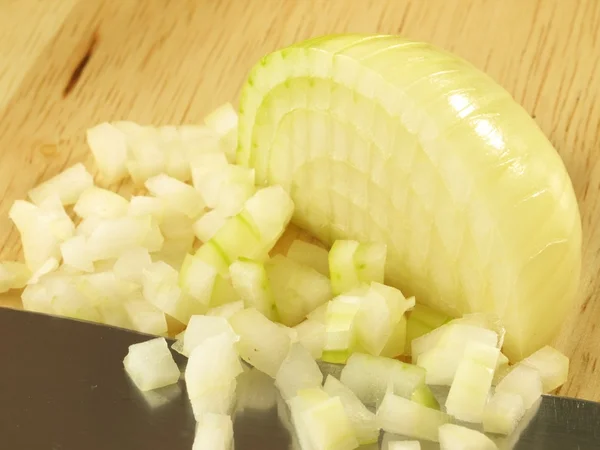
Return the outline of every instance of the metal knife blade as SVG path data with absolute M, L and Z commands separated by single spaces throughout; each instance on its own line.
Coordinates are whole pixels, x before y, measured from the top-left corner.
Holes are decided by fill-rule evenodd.
M 16 310 L 0 309 L 0 329 L 3 333 L 0 348 L 3 363 L 0 372 L 0 449 L 25 450 L 190 450 L 193 442 L 195 423 L 182 380 L 176 385 L 145 394 L 139 393 L 124 371 L 122 361 L 131 344 L 147 340 L 149 336 L 111 327 Z M 600 403 L 545 395 L 537 406 L 532 408 L 514 435 L 497 441 L 500 448 L 526 450 L 600 450 Z M 286 408 L 270 382 L 257 383 L 262 379 L 256 373 L 248 372 L 240 376 L 249 378 L 238 383 L 243 389 L 234 420 L 235 450 L 286 450 L 295 448 L 287 417 Z M 385 435 L 379 444 L 370 448 L 387 448 L 386 440 L 400 438 Z M 174 352 L 175 359 L 183 370 L 185 358 Z M 423 450 L 440 448 L 436 444 L 423 443 Z

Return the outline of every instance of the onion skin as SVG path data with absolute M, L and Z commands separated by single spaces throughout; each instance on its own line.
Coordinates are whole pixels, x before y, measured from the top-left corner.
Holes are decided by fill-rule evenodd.
M 293 220 L 329 245 L 338 238 L 387 243 L 386 281 L 420 302 L 453 316 L 474 312 L 495 312 L 507 329 L 504 351 L 512 361 L 520 360 L 549 342 L 555 336 L 573 302 L 579 282 L 581 258 L 581 220 L 572 184 L 560 156 L 527 112 L 491 78 L 458 57 L 425 44 L 393 36 L 335 35 L 307 40 L 268 55 L 253 68 L 241 94 L 237 163 L 255 168 L 259 185 L 280 184 L 289 192 L 297 207 Z

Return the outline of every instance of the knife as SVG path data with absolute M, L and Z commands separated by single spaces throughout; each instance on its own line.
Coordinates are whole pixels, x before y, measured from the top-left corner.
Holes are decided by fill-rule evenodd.
M 122 362 L 131 344 L 148 340 L 151 336 L 112 327 L 18 310 L 0 309 L 0 329 L 5 337 L 0 341 L 0 353 L 3 362 L 0 372 L 0 449 L 29 450 L 191 450 L 194 437 L 195 421 L 188 401 L 183 378 L 178 384 L 146 393 L 139 392 L 124 371 Z M 496 440 L 500 449 L 539 450 L 600 450 L 600 404 L 576 399 L 544 395 L 522 421 L 513 435 Z M 249 371 L 239 376 L 247 379 L 238 380 L 238 405 L 234 417 L 235 450 L 280 450 L 297 449 L 289 422 L 287 408 L 270 381 L 266 383 L 255 372 Z M 380 442 L 364 449 L 386 449 L 388 441 L 403 438 L 382 433 Z M 186 359 L 174 351 L 174 358 L 183 372 Z M 439 449 L 438 444 L 423 441 L 422 450 Z M 323 365 L 324 372 L 339 372 L 339 366 Z

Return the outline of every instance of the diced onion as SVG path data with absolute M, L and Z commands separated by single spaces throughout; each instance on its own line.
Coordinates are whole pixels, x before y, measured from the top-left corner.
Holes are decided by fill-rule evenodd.
M 317 388 L 321 386 L 323 382 L 323 376 L 316 362 L 308 350 L 300 344 L 296 343 L 291 346 L 289 353 L 283 361 L 277 372 L 275 379 L 275 383 L 284 399 L 288 400 L 296 396 L 299 390 L 311 388 Z
M 494 442 L 482 433 L 478 431 L 450 423 L 440 426 L 439 431 L 440 450 L 497 450 L 498 448 Z
M 179 379 L 180 375 L 180 371 L 171 354 L 164 338 L 157 338 L 142 343 L 130 345 L 128 353 L 124 360 L 125 369 L 138 388 L 143 391 L 155 389 L 176 383 Z
M 229 415 L 207 413 L 203 415 L 197 426 L 192 450 L 233 450 L 234 441 L 233 430 L 233 423 Z
M 62 204 L 67 205 L 75 204 L 82 193 L 89 188 L 93 186 L 93 177 L 80 162 L 34 188 L 29 191 L 28 195 L 34 204 L 40 205 L 47 199 L 55 195 L 59 197 Z

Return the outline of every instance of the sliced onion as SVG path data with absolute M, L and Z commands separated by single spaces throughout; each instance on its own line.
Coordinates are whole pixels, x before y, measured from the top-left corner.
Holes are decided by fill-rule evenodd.
M 478 431 L 464 427 L 448 423 L 439 427 L 439 434 L 440 450 L 497 450 L 498 448 L 494 442 L 482 433 Z
M 131 345 L 123 363 L 126 371 L 139 389 L 145 391 L 155 389 L 176 383 L 179 379 L 180 375 L 180 371 L 171 354 L 164 338 L 157 338 L 141 343 Z

